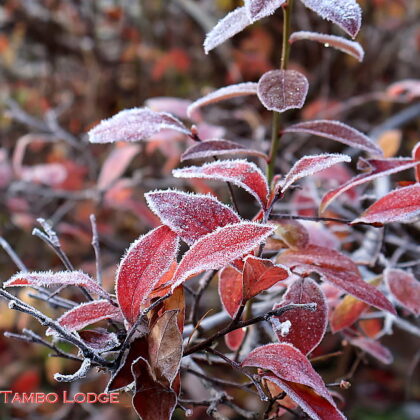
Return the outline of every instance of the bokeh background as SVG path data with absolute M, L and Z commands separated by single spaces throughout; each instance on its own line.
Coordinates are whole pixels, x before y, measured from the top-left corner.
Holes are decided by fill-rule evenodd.
M 143 193 L 154 188 L 185 187 L 184 183 L 169 176 L 190 141 L 180 135 L 158 135 L 149 142 L 126 147 L 111 145 L 88 145 L 85 133 L 98 122 L 125 108 L 143 106 L 149 98 L 172 97 L 193 100 L 214 89 L 227 84 L 258 80 L 263 72 L 277 67 L 281 51 L 282 15 L 278 13 L 253 25 L 208 55 L 204 54 L 202 46 L 205 35 L 221 17 L 242 3 L 234 0 L 3 0 L 0 4 L 0 232 L 31 270 L 61 269 L 59 259 L 31 233 L 39 216 L 49 220 L 59 235 L 64 249 L 74 264 L 90 273 L 95 273 L 89 214 L 96 214 L 103 255 L 105 283 L 112 290 L 115 268 L 123 252 L 132 240 L 156 225 L 157 221 L 145 204 Z M 361 63 L 337 51 L 311 42 L 301 41 L 293 45 L 290 66 L 304 73 L 309 80 L 311 88 L 303 111 L 286 113 L 285 122 L 317 118 L 332 118 L 344 121 L 380 141 L 389 156 L 407 156 L 419 138 L 420 120 L 419 87 L 394 85 L 403 80 L 420 78 L 420 2 L 413 0 L 360 0 L 364 21 L 358 39 L 365 51 L 365 60 Z M 397 358 L 393 365 L 385 367 L 369 359 L 356 373 L 353 387 L 344 393 L 347 401 L 344 411 L 354 420 L 420 418 L 419 408 L 420 386 L 418 379 L 419 343 L 406 333 L 398 333 L 385 341 Z M 0 337 L 0 388 L 24 392 L 70 389 L 55 382 L 52 375 L 57 371 L 73 371 L 76 366 L 69 361 L 48 357 L 47 349 Z M 205 111 L 198 130 L 203 137 L 224 137 L 267 149 L 271 115 L 261 107 L 255 98 L 231 101 Z M 56 419 L 127 419 L 135 417 L 130 407 L 130 398 L 122 394 L 120 406 L 8 406 L 0 403 L 1 418 Z M 336 145 L 315 140 L 284 138 L 278 170 L 283 173 L 297 157 L 314 152 L 340 151 Z M 321 19 L 297 1 L 293 17 L 292 30 L 308 30 L 343 35 L 335 26 Z M 16 315 L 0 302 L 0 330 L 16 331 L 29 326 L 42 333 L 42 328 L 21 314 Z M 147 101 L 151 108 L 184 114 L 185 103 L 168 99 Z M 339 360 L 331 361 L 323 368 L 327 374 L 344 373 L 351 364 L 352 354 L 348 352 Z M 5 281 L 17 269 L 0 247 L 0 280 Z M 91 376 L 80 390 L 102 392 L 107 375 Z M 195 181 L 187 186 L 198 192 L 219 192 L 217 186 Z M 22 290 L 19 295 L 54 317 L 60 312 L 33 300 Z M 240 196 L 244 212 L 251 216 L 255 210 L 246 194 Z M 206 419 L 205 411 L 196 411 L 193 418 Z M 402 239 L 416 243 L 415 233 Z M 246 403 L 246 395 L 238 395 L 239 401 Z M 211 294 L 208 301 L 219 305 Z

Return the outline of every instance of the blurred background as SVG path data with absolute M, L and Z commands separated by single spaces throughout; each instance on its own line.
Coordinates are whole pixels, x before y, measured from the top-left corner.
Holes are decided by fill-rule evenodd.
M 190 141 L 180 134 L 162 133 L 147 142 L 128 145 L 89 145 L 85 133 L 101 120 L 126 108 L 147 105 L 154 109 L 171 112 L 183 119 L 189 101 L 227 84 L 258 80 L 264 72 L 277 67 L 280 58 L 282 15 L 278 13 L 251 26 L 206 56 L 202 47 L 205 35 L 224 14 L 243 3 L 235 0 L 1 0 L 0 5 L 0 233 L 31 270 L 62 269 L 59 259 L 31 233 L 40 216 L 49 220 L 59 235 L 63 248 L 75 266 L 95 274 L 89 214 L 96 214 L 103 256 L 105 285 L 112 290 L 116 264 L 131 241 L 157 224 L 156 218 L 146 207 L 143 194 L 151 189 L 173 187 L 188 188 L 198 192 L 216 192 L 226 196 L 217 185 L 197 181 L 186 184 L 169 176 Z M 414 145 L 419 139 L 420 119 L 420 57 L 420 2 L 413 0 L 359 0 L 363 13 L 363 25 L 357 39 L 366 51 L 363 63 L 338 51 L 307 41 L 296 42 L 292 48 L 290 66 L 307 75 L 310 89 L 304 109 L 286 113 L 283 121 L 287 123 L 306 119 L 331 118 L 343 121 L 379 140 L 388 156 L 409 156 Z M 367 366 L 358 369 L 352 388 L 345 392 L 344 411 L 354 420 L 419 418 L 420 383 L 415 380 L 419 343 L 405 333 L 399 333 L 384 341 L 395 355 L 395 364 L 385 367 L 369 358 Z M 69 389 L 64 385 L 58 386 L 53 377 L 54 372 L 73 372 L 76 364 L 49 356 L 45 348 L 8 339 L 0 335 L 0 388 L 24 392 Z M 204 110 L 197 123 L 202 138 L 226 137 L 267 151 L 271 117 L 254 98 L 235 100 Z M 0 405 L 1 418 L 56 419 L 105 419 L 134 418 L 129 396 L 121 393 L 120 406 Z M 277 169 L 283 174 L 303 154 L 341 151 L 334 143 L 285 137 Z M 334 25 L 321 19 L 296 1 L 291 28 L 343 35 Z M 0 330 L 18 331 L 29 326 L 42 333 L 42 328 L 22 314 L 17 315 L 0 302 Z M 324 368 L 327 375 L 347 370 L 353 355 L 347 354 L 340 360 L 330 361 Z M 17 270 L 5 252 L 0 252 L 0 279 L 4 281 Z M 105 374 L 87 380 L 81 387 L 82 391 L 101 392 L 107 382 Z M 52 316 L 60 314 L 20 291 L 19 296 Z M 252 216 L 256 209 L 244 193 L 240 198 L 245 216 Z M 192 418 L 206 419 L 205 410 L 195 410 Z M 239 404 L 247 404 L 246 395 L 238 394 Z M 242 418 L 226 411 L 228 418 Z M 183 418 L 182 412 L 177 409 L 176 418 Z M 216 295 L 209 300 L 217 306 Z

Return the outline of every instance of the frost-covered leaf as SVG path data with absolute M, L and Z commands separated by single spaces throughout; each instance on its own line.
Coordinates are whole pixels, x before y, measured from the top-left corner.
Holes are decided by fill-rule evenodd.
M 287 279 L 291 272 L 285 267 L 273 264 L 270 260 L 256 257 L 254 256 L 248 256 L 245 260 L 245 264 L 243 270 L 243 301 L 245 302 L 263 291 L 268 289 L 279 282 Z
M 108 296 L 107 292 L 94 280 L 89 276 L 81 271 L 66 271 L 56 272 L 49 271 L 45 272 L 20 272 L 16 274 L 3 284 L 4 287 L 25 286 L 40 286 L 44 287 L 59 286 L 80 286 L 91 292 L 96 293 L 101 296 Z
M 125 145 L 115 147 L 108 156 L 102 166 L 97 183 L 97 188 L 100 190 L 106 190 L 115 181 L 122 176 L 125 171 L 136 154 L 140 152 L 140 146 L 132 144 L 123 144 Z
M 337 1 L 331 0 L 301 0 L 305 6 L 312 10 L 324 19 L 331 21 L 342 28 L 346 32 L 354 38 L 360 30 L 361 22 L 361 9 L 355 0 L 341 0 Z
M 122 260 L 118 268 L 116 278 L 116 295 L 122 311 L 127 321 L 134 324 L 140 314 L 141 306 L 146 300 L 156 284 L 165 272 L 169 269 L 172 262 L 176 256 L 178 248 L 178 236 L 166 226 L 160 226 L 132 243 Z
M 270 344 L 256 348 L 245 359 L 242 363 L 242 366 L 255 367 L 266 370 L 271 371 L 273 375 L 268 375 L 266 378 L 272 377 L 277 379 L 275 383 L 281 388 L 285 390 L 291 398 L 301 406 L 312 418 L 325 420 L 339 419 L 341 420 L 345 418 L 338 410 L 321 377 L 317 374 L 308 360 L 303 353 L 288 343 L 280 343 L 276 344 Z M 315 396 L 322 400 L 321 409 L 324 405 L 332 417 L 312 416 L 312 413 L 307 411 L 307 406 L 313 410 L 311 399 L 303 398 L 298 398 L 294 391 L 302 388 L 295 385 L 303 385 L 316 392 Z M 302 405 L 302 401 L 308 404 Z M 318 407 L 317 403 L 314 407 Z
M 284 131 L 284 133 L 305 133 L 315 135 L 334 140 L 352 147 L 364 150 L 374 155 L 383 155 L 382 149 L 372 140 L 364 134 L 357 130 L 345 124 L 338 121 L 328 120 L 316 120 L 303 122 L 287 127 Z
M 286 0 L 245 0 L 244 2 L 248 18 L 252 23 L 263 18 L 273 14 L 280 6 L 286 2 Z
M 235 318 L 235 316 L 242 302 L 242 273 L 236 269 L 231 266 L 226 266 L 223 270 L 219 271 L 219 278 L 218 289 L 220 298 L 224 308 L 231 318 Z
M 267 203 L 267 198 L 269 191 L 267 181 L 260 169 L 254 163 L 239 159 L 236 160 L 227 160 L 212 162 L 199 166 L 194 166 L 173 170 L 173 176 L 180 178 L 199 178 L 226 181 L 234 184 L 244 189 L 254 196 L 259 202 L 264 209 Z
M 251 24 L 247 15 L 245 7 L 239 7 L 231 12 L 218 22 L 218 23 L 206 36 L 204 43 L 204 48 L 206 55 L 210 51 L 246 28 L 247 26 Z
M 331 329 L 333 333 L 340 331 L 354 324 L 360 317 L 369 307 L 368 304 L 350 295 L 346 295 L 334 309 L 331 313 L 330 318 L 330 323 Z
M 115 333 L 111 333 L 106 330 L 101 328 L 99 328 L 92 330 L 87 330 L 79 331 L 78 333 L 80 337 L 87 345 L 96 351 L 101 352 L 107 351 L 116 347 L 120 344 L 116 334 Z
M 239 216 L 229 207 L 223 204 L 211 195 L 195 194 L 186 193 L 181 191 L 167 190 L 159 190 L 145 194 L 147 202 L 152 211 L 159 217 L 164 224 L 168 226 L 181 237 L 184 241 L 190 245 L 203 236 L 213 231 L 217 228 L 228 224 L 237 223 L 241 221 Z
M 356 338 L 350 339 L 350 343 L 355 346 L 374 357 L 375 358 L 385 364 L 391 364 L 393 361 L 393 356 L 389 349 L 380 344 L 378 341 L 369 338 L 363 337 L 358 337 Z
M 327 208 L 330 203 L 343 193 L 350 189 L 362 184 L 373 180 L 379 177 L 393 174 L 416 166 L 420 164 L 420 162 L 412 159 L 402 158 L 392 158 L 388 159 L 368 159 L 370 160 L 359 159 L 358 168 L 366 171 L 358 175 L 339 187 L 326 193 L 322 199 L 320 206 L 320 211 L 321 213 Z
M 279 236 L 289 248 L 297 249 L 306 247 L 309 242 L 309 235 L 308 231 L 303 224 L 295 220 L 291 219 L 280 219 L 274 221 L 276 227 L 275 234 Z
M 298 309 L 291 310 L 286 312 L 279 317 L 273 318 L 282 323 L 290 321 L 291 325 L 288 333 L 284 335 L 275 329 L 279 342 L 288 343 L 293 345 L 303 353 L 308 354 L 318 346 L 325 334 L 328 321 L 328 310 L 325 296 L 321 289 L 316 282 L 309 278 L 295 280 L 288 288 L 281 303 L 273 307 L 276 309 L 291 304 L 304 304 L 313 302 L 317 304 L 315 312 L 305 311 L 304 313 Z M 272 326 L 276 327 L 276 321 Z
M 283 264 L 289 267 L 295 272 L 301 275 L 307 275 L 314 272 L 320 275 L 322 279 L 331 283 L 348 293 L 373 306 L 390 312 L 395 314 L 395 310 L 390 302 L 386 299 L 384 295 L 373 286 L 363 280 L 356 265 L 351 259 L 335 250 L 314 245 L 308 245 L 306 248 L 298 250 L 289 250 L 285 251 L 277 257 L 276 262 Z
M 352 160 L 349 156 L 342 154 L 321 154 L 323 155 L 305 156 L 297 161 L 286 175 L 281 188 L 282 193 L 286 191 L 293 183 L 302 178 L 314 174 L 341 162 L 349 162 Z
M 266 239 L 274 230 L 272 226 L 268 225 L 250 222 L 242 222 L 235 224 L 229 225 L 219 228 L 215 231 L 201 238 L 196 242 L 192 246 L 184 255 L 172 280 L 172 290 L 184 282 L 189 277 L 197 274 L 203 271 L 213 269 L 219 269 L 225 266 L 229 263 L 241 257 L 250 251 Z
M 244 339 L 246 335 L 246 331 L 245 328 L 240 328 L 230 332 L 224 336 L 224 339 L 227 346 L 231 351 L 237 351 L 241 346 Z
M 342 37 L 331 35 L 314 32 L 304 31 L 300 31 L 291 34 L 289 41 L 291 43 L 301 40 L 309 40 L 318 42 L 322 44 L 326 47 L 332 47 L 337 49 L 354 57 L 360 62 L 363 60 L 364 54 L 364 50 L 358 42 L 352 41 Z
M 263 74 L 258 83 L 258 89 L 257 93 L 260 100 L 264 107 L 271 111 L 282 112 L 289 109 L 300 108 L 302 107 L 305 101 L 308 90 L 308 82 L 305 76 L 299 72 L 294 70 L 272 70 Z
M 163 384 L 170 386 L 178 373 L 182 356 L 183 346 L 183 342 L 181 334 L 179 330 L 177 320 L 178 310 L 171 310 L 165 312 L 156 322 L 152 327 L 148 336 L 149 354 L 149 362 L 153 373 L 157 380 Z
M 226 86 L 212 92 L 199 99 L 194 102 L 188 107 L 187 112 L 188 116 L 190 116 L 200 108 L 204 106 L 237 97 L 252 95 L 257 95 L 257 83 L 251 82 L 242 83 Z
M 78 331 L 89 325 L 100 321 L 104 319 L 111 319 L 122 322 L 123 319 L 121 311 L 119 308 L 113 305 L 107 300 L 97 300 L 85 303 L 84 303 L 77 306 L 64 313 L 57 321 L 64 328 L 69 331 Z M 55 334 L 55 330 L 49 328 L 46 333 L 48 335 Z
M 398 269 L 386 269 L 384 273 L 384 278 L 391 293 L 398 303 L 411 312 L 416 316 L 420 315 L 420 283 L 411 273 Z
M 220 140 L 207 140 L 195 144 L 186 150 L 181 157 L 181 161 L 193 159 L 200 159 L 211 158 L 215 156 L 234 155 L 242 154 L 243 155 L 256 156 L 267 160 L 267 157 L 264 153 L 257 150 L 247 148 L 238 143 L 226 140 Z
M 131 108 L 133 109 L 124 110 L 110 118 L 102 121 L 88 132 L 90 143 L 105 143 L 121 141 L 131 142 L 145 140 L 162 131 L 168 129 L 177 131 L 186 135 L 191 135 L 191 133 L 180 120 L 167 113 L 161 112 L 155 112 L 147 108 Z
M 403 222 L 414 218 L 420 215 L 420 183 L 415 184 L 407 187 L 397 189 L 390 192 L 370 206 L 361 216 L 353 221 L 352 224 L 362 223 L 366 223 L 374 225 L 382 225 L 386 223 L 399 222 Z
M 175 391 L 167 386 L 162 384 L 155 379 L 149 363 L 141 357 L 135 361 L 132 367 L 133 374 L 136 379 L 136 385 L 132 403 L 141 420 L 170 420 L 177 404 L 177 396 Z

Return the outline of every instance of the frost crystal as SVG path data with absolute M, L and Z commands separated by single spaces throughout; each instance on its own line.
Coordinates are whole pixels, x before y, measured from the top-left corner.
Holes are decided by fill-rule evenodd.
M 292 324 L 289 319 L 283 322 L 280 322 L 278 318 L 272 318 L 271 321 L 272 326 L 274 331 L 280 335 L 282 337 L 284 337 L 288 335 L 290 331 Z

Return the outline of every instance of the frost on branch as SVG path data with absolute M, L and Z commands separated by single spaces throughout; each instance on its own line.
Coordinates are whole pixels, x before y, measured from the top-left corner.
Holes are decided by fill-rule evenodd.
M 107 292 L 94 280 L 89 276 L 81 271 L 67 271 L 55 272 L 49 271 L 47 272 L 20 272 L 11 277 L 9 280 L 4 283 L 4 287 L 23 286 L 41 286 L 45 287 L 58 286 L 80 286 L 91 292 L 96 293 L 101 296 L 108 296 Z
M 358 218 L 353 221 L 352 224 L 362 223 L 366 223 L 374 225 L 382 225 L 386 223 L 399 222 L 404 222 L 420 215 L 420 183 L 415 184 L 407 187 L 397 189 L 392 191 L 374 203 Z
M 205 96 L 197 100 L 190 105 L 187 110 L 187 114 L 189 117 L 200 108 L 204 106 L 226 100 L 232 98 L 257 94 L 257 83 L 251 82 L 246 82 L 244 83 L 237 84 L 224 87 L 212 92 Z
M 219 228 L 215 231 L 201 238 L 196 242 L 192 246 L 184 255 L 172 280 L 172 291 L 190 277 L 206 270 L 222 268 L 231 262 L 241 257 L 253 249 L 262 242 L 272 233 L 274 229 L 271 225 L 267 225 L 250 222 L 243 222 L 235 224 L 229 225 Z
M 165 112 L 155 112 L 147 108 L 131 108 L 133 109 L 124 110 L 108 119 L 104 120 L 88 132 L 90 143 L 106 143 L 122 141 L 129 142 L 133 142 L 142 140 L 146 140 L 163 130 L 174 130 L 187 135 L 191 135 L 191 133 L 180 120 Z
M 247 15 L 251 23 L 273 14 L 278 8 L 286 2 L 286 0 L 244 0 Z
M 308 90 L 308 81 L 304 75 L 294 70 L 273 70 L 263 74 L 258 83 L 258 96 L 264 107 L 271 111 L 282 112 L 289 109 L 302 108 L 305 101 Z
M 324 19 L 331 21 L 342 28 L 346 32 L 354 38 L 360 30 L 361 22 L 361 9 L 355 0 L 301 0 L 305 6 L 312 10 Z
M 178 236 L 166 226 L 160 226 L 133 242 L 121 262 L 117 271 L 116 278 L 116 293 L 119 304 L 124 315 L 128 322 L 134 324 L 140 314 L 141 306 L 146 300 L 156 284 L 169 268 L 177 253 L 178 249 Z
M 349 162 L 352 160 L 349 156 L 342 154 L 322 154 L 324 155 L 306 156 L 297 161 L 288 173 L 285 178 L 282 184 L 281 191 L 282 193 L 286 191 L 291 185 L 299 179 L 304 177 L 309 176 L 326 169 L 336 164 L 343 162 Z
M 211 195 L 195 194 L 186 193 L 181 191 L 165 190 L 167 191 L 160 190 L 145 194 L 147 202 L 152 211 L 161 219 L 162 223 L 168 226 L 182 238 L 186 243 L 190 245 L 203 236 L 213 231 L 217 228 L 228 224 L 237 223 L 241 221 L 240 217 L 229 207 L 223 204 Z
M 320 275 L 323 280 L 331 283 L 346 292 L 371 305 L 395 314 L 395 310 L 392 305 L 381 292 L 374 287 L 363 280 L 356 265 L 351 259 L 340 253 L 334 250 L 314 245 L 308 245 L 306 248 L 298 250 L 288 250 L 284 252 L 277 257 L 276 262 L 280 263 L 292 268 L 295 273 L 304 276 L 314 272 Z
M 235 318 L 237 312 L 242 302 L 242 283 L 242 273 L 236 269 L 231 266 L 227 266 L 227 267 L 220 271 L 219 272 L 219 278 L 218 289 L 220 298 L 224 308 L 231 318 Z
M 320 212 L 323 212 L 327 208 L 329 204 L 344 192 L 352 188 L 375 179 L 379 177 L 389 175 L 411 168 L 415 167 L 420 164 L 420 162 L 412 159 L 402 158 L 390 158 L 386 159 L 368 159 L 370 160 L 359 159 L 358 166 L 358 170 L 364 170 L 365 172 L 351 179 L 339 187 L 326 193 L 322 199 L 320 206 Z
M 200 159 L 211 158 L 215 156 L 234 155 L 240 154 L 260 157 L 267 160 L 267 156 L 264 153 L 257 150 L 249 149 L 238 143 L 226 140 L 218 139 L 214 140 L 208 140 L 197 143 L 187 149 L 181 156 L 181 161 L 196 159 Z
M 277 309 L 285 306 L 289 304 L 304 304 L 314 302 L 317 306 L 315 311 L 307 311 L 302 317 L 302 311 L 298 309 L 289 310 L 280 316 L 273 318 L 282 323 L 289 321 L 291 326 L 287 335 L 282 335 L 280 331 L 275 331 L 280 342 L 286 342 L 292 344 L 304 354 L 308 354 L 318 346 L 325 334 L 328 321 L 328 310 L 325 296 L 321 289 L 316 282 L 309 278 L 301 278 L 292 283 L 285 294 L 281 303 L 277 305 L 272 309 Z
M 97 300 L 81 304 L 64 313 L 57 321 L 61 326 L 70 331 L 78 331 L 89 325 L 104 319 L 112 319 L 121 322 L 124 320 L 120 309 L 112 304 L 107 300 Z M 46 333 L 48 335 L 56 334 L 55 330 L 49 328 Z
M 383 155 L 383 150 L 368 137 L 359 131 L 345 124 L 338 121 L 326 120 L 316 120 L 314 121 L 309 121 L 300 123 L 287 127 L 284 131 L 284 133 L 304 133 L 311 134 L 334 140 L 352 147 L 364 150 L 374 155 Z
M 261 171 L 254 163 L 241 159 L 236 160 L 226 160 L 208 163 L 201 166 L 194 166 L 173 170 L 173 176 L 180 178 L 198 178 L 218 180 L 231 182 L 239 187 L 243 188 L 255 197 L 264 209 L 267 203 L 267 196 L 269 192 L 267 182 L 265 177 Z
M 412 274 L 399 269 L 386 269 L 384 273 L 384 277 L 389 290 L 398 303 L 416 316 L 420 316 L 420 283 Z
M 301 406 L 303 410 L 311 416 L 311 418 L 321 420 L 343 420 L 345 418 L 337 408 L 321 377 L 317 374 L 308 360 L 301 352 L 289 343 L 280 343 L 278 344 L 270 344 L 256 348 L 245 359 L 242 363 L 242 366 L 249 367 L 256 367 L 265 371 L 270 371 L 270 373 L 264 374 L 263 378 L 273 382 L 286 392 L 288 396 Z
M 309 40 L 318 42 L 322 44 L 326 47 L 332 47 L 352 56 L 360 62 L 364 59 L 364 50 L 358 42 L 348 40 L 342 37 L 314 32 L 304 31 L 294 32 L 290 37 L 288 42 L 292 43 L 301 40 Z

